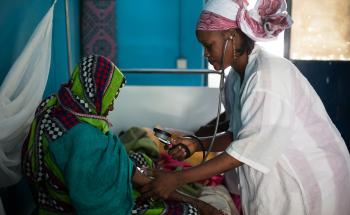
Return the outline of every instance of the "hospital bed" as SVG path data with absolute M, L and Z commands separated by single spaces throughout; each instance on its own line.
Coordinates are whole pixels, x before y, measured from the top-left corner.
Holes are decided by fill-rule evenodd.
M 194 131 L 216 116 L 219 98 L 219 92 L 218 88 L 211 88 L 203 86 L 195 86 L 191 87 L 183 86 L 125 86 L 121 91 L 115 103 L 115 110 L 110 114 L 109 118 L 114 126 L 111 130 L 117 133 L 132 126 L 145 127 L 152 127 L 159 125 L 165 127 L 176 128 L 181 130 Z M 167 69 L 122 69 L 123 73 L 130 74 L 180 74 L 186 76 L 186 74 L 218 74 L 218 72 L 211 70 L 197 70 L 193 69 L 189 70 Z
M 109 119 L 113 125 L 112 130 L 116 133 L 124 131 L 133 126 L 154 128 L 157 124 L 163 127 L 175 128 L 181 130 L 194 131 L 215 117 L 218 103 L 218 89 L 205 87 L 176 87 L 148 86 L 127 86 L 122 89 L 118 98 L 115 104 L 114 111 L 110 114 Z

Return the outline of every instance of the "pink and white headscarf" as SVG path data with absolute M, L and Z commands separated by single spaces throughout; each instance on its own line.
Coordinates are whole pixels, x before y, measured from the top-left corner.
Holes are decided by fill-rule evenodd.
M 208 0 L 200 16 L 197 26 L 197 30 L 213 31 L 220 30 L 226 30 L 232 28 L 239 28 L 250 38 L 255 41 L 266 41 L 274 39 L 278 36 L 278 34 L 288 28 L 292 25 L 292 21 L 286 10 L 287 6 L 285 0 L 257 0 L 254 8 L 248 11 L 247 8 L 247 2 L 243 0 Z

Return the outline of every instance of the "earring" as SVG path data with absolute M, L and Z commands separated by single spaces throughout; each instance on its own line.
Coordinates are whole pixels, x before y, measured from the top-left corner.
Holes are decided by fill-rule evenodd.
M 232 40 L 233 48 L 233 63 L 236 63 L 237 58 L 238 58 L 236 50 L 236 34 L 234 33 L 231 37 L 230 35 L 230 40 L 232 37 L 233 42 Z

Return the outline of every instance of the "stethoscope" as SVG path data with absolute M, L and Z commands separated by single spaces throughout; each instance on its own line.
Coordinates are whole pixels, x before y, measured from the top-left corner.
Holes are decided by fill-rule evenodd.
M 228 43 L 228 38 L 225 43 L 222 55 L 221 62 L 221 69 L 219 89 L 219 98 L 217 111 L 217 115 L 214 132 L 212 136 L 211 135 L 212 139 L 207 150 L 206 154 L 204 150 L 203 153 L 203 157 L 202 164 L 206 161 L 208 156 L 212 149 L 214 143 L 217 136 L 217 134 L 219 122 L 221 112 L 222 94 L 224 90 L 224 80 L 225 76 L 224 69 L 225 71 L 224 65 L 224 61 L 227 47 Z M 171 144 L 170 142 L 171 134 L 167 132 L 157 128 L 153 129 L 155 135 L 165 146 L 169 146 Z
M 203 164 L 207 159 L 208 156 L 212 149 L 214 143 L 217 136 L 217 134 L 219 122 L 221 112 L 222 94 L 224 90 L 224 82 L 225 74 L 224 61 L 227 47 L 228 43 L 229 40 L 227 38 L 226 40 L 223 51 L 221 61 L 221 72 L 220 76 L 219 93 L 219 98 L 217 110 L 217 114 L 214 132 L 209 146 L 207 150 L 207 152 L 202 161 Z

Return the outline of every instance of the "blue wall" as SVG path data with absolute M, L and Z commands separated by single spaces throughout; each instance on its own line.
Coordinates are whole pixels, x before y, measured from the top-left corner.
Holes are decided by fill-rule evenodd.
M 176 68 L 176 59 L 181 57 L 187 59 L 188 68 L 197 69 L 205 68 L 203 56 L 203 49 L 195 37 L 195 25 L 204 1 L 197 1 L 175 0 L 171 1 L 153 0 L 142 1 L 132 0 L 118 0 L 116 9 L 117 25 L 117 56 L 115 60 L 120 68 Z M 2 82 L 10 68 L 21 52 L 36 26 L 54 1 L 27 0 L 2 0 L 0 4 L 0 26 L 2 30 L 0 37 L 1 56 L 0 63 L 0 81 Z M 58 0 L 55 8 L 53 24 L 53 35 L 51 67 L 45 95 L 49 95 L 57 90 L 61 84 L 68 80 L 68 63 L 65 18 L 65 0 Z M 147 85 L 204 85 L 206 78 L 202 75 L 143 75 L 127 74 L 128 84 Z M 79 21 L 79 1 L 69 1 L 71 32 L 72 60 L 73 66 L 77 64 L 80 58 Z
M 188 68 L 193 69 L 200 69 L 204 68 L 203 50 L 195 36 L 195 29 L 196 23 L 203 5 L 203 1 L 174 0 L 170 1 L 158 0 L 149 0 L 145 1 L 131 0 L 116 0 L 117 38 L 117 65 L 121 68 L 176 68 L 176 60 L 181 57 L 187 59 Z M 127 74 L 127 78 L 128 84 L 143 85 L 201 85 L 205 84 L 205 79 L 203 75 L 161 75 Z
M 30 0 L 32 1 L 18 0 L 2 0 L 0 4 L 0 29 L 2 29 L 2 33 L 0 35 L 0 52 L 1 56 L 0 63 L 0 82 L 2 82 L 14 62 L 20 54 L 35 28 L 51 6 L 54 1 Z M 52 55 L 50 72 L 45 92 L 45 96 L 57 91 L 60 85 L 68 80 L 68 65 L 65 17 L 65 0 L 58 0 L 55 7 L 53 23 Z M 72 41 L 72 54 L 73 64 L 77 63 L 79 59 L 79 52 L 80 48 L 79 41 L 79 6 L 78 1 L 70 1 L 71 43 Z

